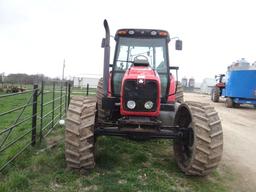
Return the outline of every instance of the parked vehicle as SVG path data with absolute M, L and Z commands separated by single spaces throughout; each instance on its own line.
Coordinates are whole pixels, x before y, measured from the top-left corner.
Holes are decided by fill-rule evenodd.
M 190 102 L 184 102 L 180 99 L 181 93 L 170 70 L 176 70 L 179 68 L 169 65 L 168 44 L 171 39 L 168 32 L 164 30 L 146 29 L 121 29 L 117 31 L 115 36 L 116 46 L 113 64 L 109 64 L 110 52 L 110 37 L 109 26 L 105 19 L 104 24 L 106 35 L 102 42 L 102 46 L 105 50 L 104 55 L 104 73 L 98 84 L 96 103 L 94 98 L 76 96 L 71 99 L 67 115 L 65 133 L 65 154 L 68 167 L 80 169 L 89 169 L 94 167 L 95 163 L 94 156 L 96 137 L 104 135 L 107 136 L 118 136 L 136 140 L 159 139 L 174 139 L 173 145 L 174 153 L 178 165 L 183 172 L 188 175 L 206 175 L 213 171 L 218 165 L 222 156 L 223 144 L 223 136 L 221 122 L 217 113 L 212 106 L 206 103 Z M 182 49 L 182 40 L 176 40 L 175 46 L 177 51 Z
M 226 99 L 226 106 L 230 108 L 233 107 L 239 107 L 241 103 L 242 104 L 251 104 L 255 106 L 256 106 L 256 66 L 246 63 L 245 60 L 241 60 L 237 63 L 232 64 L 234 65 L 229 66 L 226 75 L 223 74 L 215 76 L 217 83 L 213 89 L 212 90 L 211 97 L 212 101 L 217 102 L 218 102 L 220 97 L 225 97 Z

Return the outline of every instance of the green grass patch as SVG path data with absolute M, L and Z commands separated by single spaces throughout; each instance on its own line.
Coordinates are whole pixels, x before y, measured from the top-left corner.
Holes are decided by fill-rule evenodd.
M 172 191 L 189 192 L 193 191 L 200 192 L 222 192 L 229 191 L 229 187 L 225 185 L 225 181 L 230 181 L 230 176 L 226 173 L 220 172 L 217 170 L 209 176 L 204 178 L 200 177 L 189 177 L 180 172 L 174 160 L 172 149 L 172 142 L 155 140 L 151 141 L 139 142 L 120 138 L 108 137 L 98 137 L 96 144 L 96 167 L 86 174 L 71 170 L 66 168 L 64 153 L 64 132 L 63 128 L 58 128 L 39 146 L 30 149 L 23 154 L 19 158 L 13 165 L 6 170 L 4 174 L 0 176 L 0 191 L 60 191 L 64 192 L 69 191 L 111 191 L 115 192 L 124 191 L 162 191 Z M 47 144 L 52 142 L 57 139 L 58 145 L 50 149 L 47 149 Z

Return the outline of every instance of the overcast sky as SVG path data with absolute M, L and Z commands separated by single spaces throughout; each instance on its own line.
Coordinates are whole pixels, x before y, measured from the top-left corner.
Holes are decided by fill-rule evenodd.
M 175 51 L 173 44 L 169 51 L 171 64 L 180 67 L 180 76 L 193 77 L 199 82 L 205 77 L 212 77 L 216 74 L 225 72 L 228 65 L 244 56 L 250 63 L 256 61 L 256 28 L 255 23 L 256 15 L 255 4 L 253 0 L 231 1 L 218 0 L 210 1 L 201 0 L 183 1 L 159 0 L 155 1 L 145 0 L 133 0 L 125 1 L 107 0 L 103 1 L 95 0 L 91 1 L 65 0 L 0 0 L 0 72 L 11 73 L 26 73 L 30 74 L 41 73 L 52 77 L 61 76 L 63 59 L 66 59 L 65 76 L 79 76 L 87 74 L 94 74 L 101 75 L 103 66 L 103 50 L 100 46 L 101 40 L 104 35 L 103 20 L 108 19 L 112 36 L 118 28 L 155 28 L 168 30 L 171 36 L 179 36 L 183 41 L 183 51 Z

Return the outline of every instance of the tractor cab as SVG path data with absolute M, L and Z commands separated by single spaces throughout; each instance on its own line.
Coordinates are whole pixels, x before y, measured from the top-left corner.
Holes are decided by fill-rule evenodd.
M 220 75 L 215 75 L 216 82 L 217 82 L 216 86 L 220 88 L 224 88 L 225 86 L 225 74 L 218 74 Z
M 159 75 L 161 86 L 161 98 L 167 98 L 169 93 L 170 79 L 169 59 L 168 54 L 168 44 L 170 40 L 169 35 L 167 31 L 160 30 L 142 29 L 121 29 L 116 32 L 115 38 L 116 44 L 115 54 L 113 64 L 112 77 L 111 81 L 112 89 L 112 94 L 115 96 L 120 96 L 122 79 L 125 73 L 131 66 L 138 65 L 138 62 L 143 63 L 143 60 L 146 60 L 149 67 L 153 70 Z
M 161 97 L 166 97 L 168 93 L 169 83 L 169 71 L 168 48 L 168 42 L 170 41 L 168 33 L 169 32 L 156 30 L 134 29 L 122 29 L 117 31 L 115 36 L 116 44 L 115 56 L 114 57 L 112 75 L 111 84 L 113 88 L 111 93 L 115 96 L 120 96 L 122 80 L 126 71 L 130 69 L 133 66 L 137 66 L 144 63 L 158 74 L 161 81 Z
M 148 29 L 134 29 L 130 28 L 117 30 L 114 38 L 116 42 L 113 64 L 109 65 L 109 59 L 110 49 L 109 45 L 110 37 L 109 31 L 107 23 L 104 23 L 106 34 L 106 38 L 103 39 L 101 46 L 105 48 L 103 81 L 104 95 L 102 99 L 102 105 L 103 109 L 118 108 L 120 109 L 120 114 L 124 116 L 152 116 L 157 117 L 160 113 L 161 103 L 167 103 L 168 99 L 175 95 L 175 81 L 170 72 L 171 67 L 169 66 L 168 45 L 170 41 L 170 37 L 168 32 L 164 30 Z M 182 50 L 182 41 L 176 39 L 176 50 Z M 112 69 L 109 73 L 109 66 L 111 65 Z M 132 103 L 134 105 L 128 105 Z

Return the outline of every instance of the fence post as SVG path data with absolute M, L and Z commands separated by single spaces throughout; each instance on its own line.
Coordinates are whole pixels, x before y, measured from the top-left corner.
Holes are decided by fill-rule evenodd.
M 66 115 L 67 107 L 67 99 L 68 87 L 67 80 L 65 83 L 65 108 L 64 112 Z
M 54 120 L 55 112 L 54 114 L 55 110 L 55 82 L 53 82 L 53 94 L 52 98 L 53 96 L 52 101 L 52 124 L 51 122 L 52 126 L 51 125 L 52 129 L 54 125 Z
M 89 94 L 89 84 L 87 82 L 86 95 L 87 97 Z
M 31 145 L 34 146 L 36 143 L 36 134 L 37 118 L 37 104 L 38 90 L 38 86 L 39 85 L 35 84 L 33 86 L 33 97 L 32 112 L 32 141 Z
M 69 81 L 68 86 L 68 104 L 67 108 L 69 106 L 70 102 L 71 88 L 71 83 Z
M 44 81 L 42 81 L 41 84 L 41 90 L 40 95 L 41 93 L 40 109 L 41 110 L 40 117 L 41 117 L 40 120 L 40 142 L 41 142 L 43 135 L 42 131 L 43 127 L 43 111 L 44 105 L 43 107 L 44 99 Z

